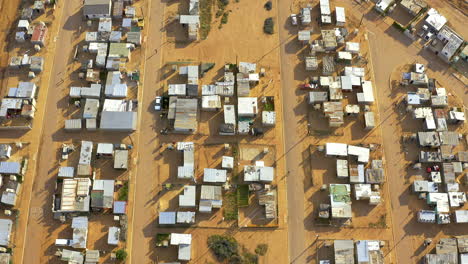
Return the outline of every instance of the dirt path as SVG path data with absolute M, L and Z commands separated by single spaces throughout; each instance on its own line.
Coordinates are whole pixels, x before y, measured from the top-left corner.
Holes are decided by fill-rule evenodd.
M 140 101 L 139 123 L 138 130 L 138 140 L 136 144 L 138 150 L 137 163 L 137 169 L 133 172 L 135 176 L 131 178 L 131 186 L 130 201 L 133 201 L 133 214 L 130 218 L 129 242 L 128 246 L 130 254 L 129 263 L 148 263 L 148 259 L 156 259 L 153 254 L 156 254 L 152 235 L 156 226 L 155 221 L 157 192 L 159 189 L 160 183 L 157 177 L 156 165 L 155 161 L 158 154 L 158 147 L 159 141 L 156 133 L 160 130 L 158 121 L 159 117 L 153 110 L 153 100 L 158 89 L 159 71 L 161 67 L 161 31 L 164 14 L 164 5 L 159 1 L 148 1 L 149 5 L 144 12 L 148 27 L 146 32 L 149 32 L 144 48 L 145 52 L 144 67 L 145 65 L 144 79 L 142 82 L 143 89 L 139 95 Z

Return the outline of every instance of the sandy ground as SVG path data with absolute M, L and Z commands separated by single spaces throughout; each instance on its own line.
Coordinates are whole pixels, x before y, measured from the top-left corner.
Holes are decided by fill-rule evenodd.
M 275 16 L 276 8 L 269 12 L 264 11 L 262 2 L 237 4 L 233 2 L 228 7 L 231 11 L 228 23 L 219 29 L 219 19 L 213 21 L 212 28 L 207 40 L 190 44 L 185 42 L 186 31 L 175 22 L 162 26 L 180 9 L 185 11 L 186 5 L 173 2 L 151 2 L 149 9 L 150 31 L 154 33 L 148 36 L 146 49 L 147 65 L 145 73 L 143 96 L 143 107 L 142 120 L 139 133 L 141 134 L 137 147 L 139 151 L 138 163 L 139 167 L 134 187 L 134 221 L 131 226 L 134 234 L 130 242 L 130 263 L 146 263 L 157 260 L 174 261 L 176 257 L 172 249 L 154 249 L 154 240 L 156 233 L 168 231 L 157 226 L 158 204 L 162 204 L 162 208 L 171 206 L 173 198 L 161 199 L 157 195 L 161 188 L 162 183 L 175 180 L 171 169 L 179 164 L 181 157 L 179 157 L 176 164 L 165 158 L 166 152 L 160 157 L 162 142 L 194 141 L 197 145 L 236 142 L 247 142 L 251 144 L 265 144 L 270 145 L 281 141 L 281 125 L 269 130 L 263 137 L 255 140 L 247 137 L 228 137 L 216 136 L 221 114 L 201 112 L 200 117 L 199 132 L 195 136 L 173 135 L 158 135 L 158 131 L 166 126 L 151 109 L 153 95 L 161 95 L 165 86 L 178 80 L 177 74 L 165 75 L 165 68 L 159 71 L 167 62 L 176 61 L 215 62 L 216 66 L 201 79 L 201 83 L 207 84 L 220 77 L 224 63 L 240 61 L 257 62 L 257 68 L 266 67 L 267 77 L 261 82 L 268 83 L 272 80 L 270 85 L 258 85 L 250 94 L 257 96 L 261 94 L 274 96 L 279 103 L 279 74 L 276 36 L 264 36 L 262 32 L 263 20 L 269 16 Z M 228 227 L 223 224 L 219 227 L 184 229 L 178 231 L 190 233 L 194 236 L 193 244 L 195 248 L 192 263 L 203 263 L 213 261 L 213 257 L 206 247 L 207 230 L 216 230 L 221 233 L 234 233 L 239 242 L 252 251 L 261 240 L 264 244 L 271 241 L 285 241 L 286 235 L 284 224 L 274 231 L 257 229 L 253 231 Z M 283 243 L 269 243 L 270 247 L 264 263 L 287 262 Z M 282 166 L 278 164 L 275 171 L 278 178 L 280 205 L 280 221 L 284 223 L 284 179 Z M 219 219 L 218 212 L 210 218 L 199 224 L 212 226 Z M 281 145 L 276 145 L 277 156 L 283 155 Z M 200 158 L 205 155 L 202 150 L 195 151 Z M 276 104 L 276 111 L 281 112 L 281 104 Z M 163 32 L 162 41 L 158 32 Z M 201 163 L 210 163 L 200 159 Z M 160 19 L 164 13 L 164 21 Z M 203 169 L 200 163 L 199 170 Z

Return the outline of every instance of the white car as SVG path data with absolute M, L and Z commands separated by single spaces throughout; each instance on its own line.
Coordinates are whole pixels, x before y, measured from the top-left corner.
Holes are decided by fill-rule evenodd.
M 160 111 L 161 109 L 162 102 L 162 98 L 161 96 L 157 96 L 155 99 L 155 105 L 154 107 L 155 111 Z
M 297 15 L 295 14 L 291 14 L 290 17 L 292 25 L 296 26 L 297 25 L 298 25 L 297 19 Z

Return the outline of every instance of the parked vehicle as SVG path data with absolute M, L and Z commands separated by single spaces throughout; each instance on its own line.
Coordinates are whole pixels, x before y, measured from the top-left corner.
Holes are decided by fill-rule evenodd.
M 290 15 L 291 23 L 292 25 L 296 26 L 298 24 L 297 20 L 297 16 L 296 14 L 292 14 Z
M 161 96 L 157 96 L 155 99 L 155 108 L 154 106 L 155 111 L 161 111 L 162 107 L 162 98 Z
M 67 246 L 71 246 L 72 244 L 72 240 L 70 239 L 56 239 L 55 244 L 57 246 L 62 246 L 66 247 Z

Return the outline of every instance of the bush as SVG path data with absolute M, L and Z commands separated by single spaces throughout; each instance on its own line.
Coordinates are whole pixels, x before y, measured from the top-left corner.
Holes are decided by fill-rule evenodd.
M 239 255 L 238 252 L 238 244 L 235 238 L 229 236 L 217 235 L 213 235 L 208 238 L 208 246 L 212 251 L 216 257 L 219 261 L 230 260 L 234 260 L 235 257 Z M 235 263 L 237 262 L 233 262 L 231 263 Z
M 269 17 L 271 18 L 267 18 L 264 22 L 264 25 L 263 29 L 266 34 L 273 34 L 274 32 L 274 23 L 273 18 Z
M 266 253 L 268 249 L 268 245 L 266 244 L 259 244 L 255 250 L 255 253 L 261 256 L 264 256 Z
M 273 2 L 269 1 L 265 3 L 264 8 L 269 11 L 272 9 L 272 3 Z
M 128 199 L 128 194 L 129 190 L 128 181 L 126 181 L 123 185 L 121 189 L 119 191 L 118 196 L 118 200 L 123 201 L 127 201 Z
M 116 257 L 117 259 L 122 261 L 126 259 L 127 255 L 127 253 L 124 249 L 120 249 L 115 252 L 116 253 Z
M 222 15 L 221 22 L 221 24 L 226 24 L 228 22 L 228 18 L 229 14 L 230 13 L 226 12 Z
M 246 251 L 243 255 L 243 264 L 257 264 L 258 262 L 258 256 L 256 255 Z

